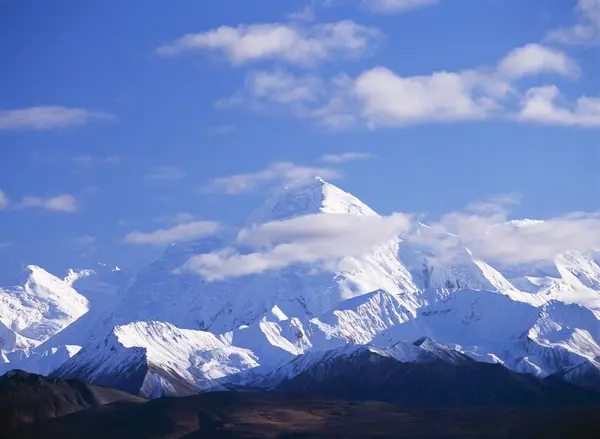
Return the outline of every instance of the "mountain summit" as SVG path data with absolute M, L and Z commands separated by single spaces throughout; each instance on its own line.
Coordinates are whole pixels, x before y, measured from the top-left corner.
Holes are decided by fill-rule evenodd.
M 376 216 L 376 212 L 356 197 L 329 183 L 317 176 L 310 184 L 283 188 L 266 200 L 264 204 L 254 211 L 247 220 L 249 224 L 289 219 L 305 215 L 322 213 L 339 214 L 350 214 L 362 216 Z

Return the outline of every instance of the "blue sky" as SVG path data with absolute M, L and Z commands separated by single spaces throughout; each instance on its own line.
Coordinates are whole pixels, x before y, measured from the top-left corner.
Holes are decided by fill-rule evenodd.
M 101 261 L 133 267 L 159 253 L 169 235 L 146 235 L 159 229 L 208 234 L 217 221 L 227 226 L 240 223 L 273 187 L 322 173 L 384 215 L 395 211 L 427 214 L 432 220 L 475 201 L 510 193 L 522 201 L 511 209 L 510 217 L 547 218 L 575 211 L 598 212 L 600 115 L 600 2 L 596 0 L 463 0 L 333 0 L 325 2 L 223 0 L 219 2 L 135 0 L 125 2 L 64 0 L 57 2 L 0 0 L 0 55 L 4 61 L 0 79 L 0 276 L 8 276 L 24 264 L 37 264 L 57 273 Z

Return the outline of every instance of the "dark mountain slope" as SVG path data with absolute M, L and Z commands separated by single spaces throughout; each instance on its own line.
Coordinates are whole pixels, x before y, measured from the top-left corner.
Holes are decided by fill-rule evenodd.
M 579 438 L 583 439 L 600 437 L 600 407 L 549 409 L 468 408 L 462 409 L 410 409 L 384 403 L 339 401 L 307 396 L 300 397 L 244 392 L 215 392 L 180 398 L 163 398 L 142 404 L 117 403 L 80 411 L 72 414 L 36 423 L 25 424 L 5 437 L 25 439 L 33 438 L 90 439 L 102 438 L 119 439 L 147 438 L 160 439 L 183 438 L 189 439 L 278 438 L 282 439 L 319 438 L 466 438 L 490 439 L 511 438 Z
M 392 357 L 382 355 L 365 347 L 348 356 L 330 356 L 327 361 L 316 362 L 297 375 L 272 384 L 271 388 L 278 393 L 320 395 L 325 397 L 355 400 L 375 400 L 410 406 L 433 407 L 458 407 L 492 405 L 497 406 L 559 406 L 600 403 L 600 395 L 593 391 L 584 389 L 558 379 L 541 380 L 533 376 L 513 372 L 499 364 L 477 362 L 466 357 L 454 362 L 439 360 L 416 363 L 401 362 Z
M 138 403 L 146 400 L 117 390 L 95 386 L 79 381 L 65 381 L 33 374 L 18 370 L 12 370 L 0 377 L 0 431 L 11 428 L 19 424 L 52 418 L 75 412 L 84 409 L 118 401 L 124 401 Z

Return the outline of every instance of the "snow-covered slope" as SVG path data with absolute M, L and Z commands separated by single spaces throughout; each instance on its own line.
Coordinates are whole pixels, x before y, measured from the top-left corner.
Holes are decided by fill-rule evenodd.
M 198 275 L 173 271 L 182 266 L 193 255 L 212 252 L 228 245 L 226 237 L 213 237 L 171 247 L 159 258 L 139 273 L 124 289 L 122 302 L 115 309 L 113 323 L 120 324 L 150 320 L 168 321 L 182 328 L 208 330 L 217 333 L 226 332 L 258 321 L 276 306 L 286 315 L 299 318 L 316 316 L 333 307 L 343 299 L 360 295 L 381 288 L 393 294 L 416 290 L 410 275 L 396 258 L 399 241 L 394 239 L 361 256 L 342 259 L 340 265 L 345 269 L 335 272 L 316 271 L 306 263 L 258 274 L 207 283 Z M 307 187 L 287 189 L 271 198 L 252 214 L 248 222 L 254 224 L 312 214 L 375 216 L 374 211 L 355 197 L 322 180 L 316 180 Z
M 249 351 L 228 345 L 214 335 L 208 332 L 179 329 L 169 323 L 155 322 L 138 322 L 123 326 L 117 326 L 104 340 L 90 343 L 53 373 L 57 377 L 68 379 L 73 378 L 81 379 L 95 384 L 109 386 L 145 396 L 182 395 L 209 390 L 222 390 L 224 386 L 218 381 L 228 377 L 233 381 L 236 375 L 258 366 L 255 356 Z
M 0 364 L 0 375 L 10 370 L 17 369 L 24 370 L 31 373 L 35 373 L 43 375 L 49 375 L 76 354 L 82 348 L 79 346 L 68 345 L 50 349 L 40 354 L 33 352 L 28 356 L 23 356 L 22 358 Z
M 495 291 L 508 296 L 515 300 L 538 306 L 553 300 L 571 304 L 578 304 L 600 312 L 600 253 L 594 250 L 565 252 L 550 260 L 544 260 L 528 263 L 506 263 L 488 262 L 475 258 L 467 248 L 459 247 L 445 249 L 443 254 L 438 254 L 426 244 L 431 236 L 440 232 L 421 223 L 410 242 L 401 242 L 399 252 L 399 259 L 412 275 L 414 281 L 419 288 L 443 288 L 449 282 L 459 289 L 469 289 Z M 503 227 L 528 227 L 543 223 L 543 221 L 521 220 L 498 224 Z
M 93 268 L 79 269 L 69 269 L 63 280 L 91 302 L 92 302 L 94 307 L 107 307 L 111 305 L 116 298 L 117 293 L 127 280 L 128 275 L 117 266 L 100 263 Z
M 10 281 L 11 286 L 0 288 L 0 320 L 4 326 L 25 339 L 30 346 L 43 342 L 67 326 L 89 310 L 89 304 L 87 299 L 74 290 L 68 283 L 56 277 L 39 267 L 31 265 L 21 271 L 15 278 Z M 2 349 L 11 350 L 19 347 L 9 343 Z

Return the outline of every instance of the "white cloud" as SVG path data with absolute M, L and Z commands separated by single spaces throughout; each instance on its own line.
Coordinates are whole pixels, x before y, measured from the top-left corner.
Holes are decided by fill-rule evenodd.
M 256 111 L 271 110 L 275 113 L 290 112 L 296 117 L 303 118 L 314 118 L 314 109 L 319 106 L 330 92 L 330 84 L 325 83 L 321 77 L 312 74 L 298 75 L 278 69 L 277 70 L 252 72 L 247 75 L 244 88 L 236 93 L 231 97 L 217 101 L 216 106 L 222 108 L 237 106 L 244 106 Z
M 214 234 L 219 228 L 219 223 L 211 221 L 194 221 L 186 223 L 180 224 L 168 229 L 160 229 L 150 232 L 146 232 L 134 231 L 128 234 L 124 237 L 123 242 L 130 244 L 166 245 L 175 242 L 184 242 Z
M 13 244 L 12 242 L 6 241 L 0 241 L 0 249 L 11 247 Z
M 360 104 L 360 114 L 370 127 L 407 125 L 427 121 L 451 121 L 484 119 L 496 105 L 489 96 L 477 93 L 476 84 L 471 82 L 472 76 L 464 74 L 445 72 L 439 72 L 426 76 L 402 77 L 383 67 L 376 67 L 362 73 L 353 83 L 353 93 Z
M 292 64 L 311 65 L 338 56 L 349 58 L 358 57 L 372 50 L 382 35 L 376 28 L 362 26 L 348 20 L 303 27 L 293 23 L 289 24 L 275 23 L 244 25 L 236 27 L 225 26 L 201 33 L 188 34 L 173 42 L 160 46 L 156 51 L 162 55 L 176 55 L 183 52 L 203 50 L 210 50 L 222 52 L 232 64 L 237 65 L 263 60 L 281 60 Z
M 571 104 L 567 103 L 563 105 L 557 103 L 561 98 L 559 89 L 553 85 L 532 88 L 526 93 L 522 103 L 522 109 L 518 115 L 518 119 L 524 122 L 557 125 L 577 126 L 588 127 L 600 127 L 600 98 L 596 97 L 581 97 Z
M 368 153 L 346 152 L 347 153 L 335 154 L 328 154 L 321 157 L 320 161 L 327 163 L 344 163 L 350 161 L 365 160 L 375 158 L 372 154 Z
M 579 0 L 575 10 L 577 17 L 577 23 L 571 27 L 562 28 L 551 31 L 547 36 L 547 40 L 557 42 L 564 44 L 583 45 L 587 45 L 600 44 L 600 0 Z
M 182 179 L 186 177 L 186 172 L 183 170 L 174 166 L 155 166 L 145 177 L 146 181 L 153 182 L 164 181 L 168 181 Z
M 438 0 L 362 0 L 363 5 L 367 8 L 375 12 L 384 13 L 400 13 L 419 8 L 434 5 L 438 3 Z
M 0 210 L 6 209 L 7 208 L 9 204 L 9 200 L 8 198 L 2 190 L 0 190 Z
M 574 250 L 600 249 L 600 212 L 585 213 L 575 212 L 564 214 L 542 221 L 509 221 L 510 205 L 519 202 L 514 195 L 505 195 L 469 205 L 465 210 L 448 213 L 424 226 L 417 222 L 417 215 L 396 213 L 386 217 L 371 216 L 365 217 L 342 214 L 316 214 L 258 224 L 240 231 L 233 246 L 211 253 L 192 256 L 181 269 L 198 274 L 211 281 L 281 269 L 297 263 L 310 264 L 314 269 L 333 270 L 339 268 L 343 258 L 364 255 L 379 244 L 397 237 L 424 250 L 434 262 L 458 263 L 464 255 L 463 249 L 468 249 L 475 259 L 480 259 L 492 264 L 508 265 L 551 260 L 561 253 Z
M 371 216 L 359 216 L 343 214 L 316 214 L 280 221 L 274 221 L 241 230 L 237 237 L 238 244 L 255 248 L 260 250 L 250 253 L 241 253 L 232 247 L 216 252 L 194 256 L 187 261 L 182 268 L 201 275 L 210 281 L 263 272 L 269 270 L 282 268 L 298 263 L 318 264 L 324 269 L 334 266 L 341 258 L 363 255 L 373 248 L 399 235 L 408 232 L 412 226 L 411 218 L 403 214 L 394 214 L 387 217 Z
M 257 72 L 250 75 L 247 80 L 246 87 L 252 94 L 255 98 L 278 103 L 289 104 L 316 101 L 320 96 L 320 90 L 322 86 L 320 78 L 310 75 L 298 76 L 278 70 L 280 71 L 262 72 Z
M 579 68 L 576 62 L 560 51 L 552 49 L 536 44 L 529 44 L 513 50 L 504 58 L 498 63 L 498 71 L 503 75 L 510 78 L 517 78 L 547 72 L 555 73 L 566 76 L 577 76 L 579 73 Z
M 89 235 L 82 235 L 77 237 L 73 238 L 72 242 L 74 246 L 80 248 L 84 248 L 89 247 L 96 243 L 97 239 L 93 236 Z
M 450 262 L 457 255 L 456 248 L 468 248 L 474 257 L 490 263 L 515 264 L 554 259 L 559 253 L 572 250 L 600 249 L 600 213 L 571 213 L 541 221 L 507 221 L 510 212 L 504 202 L 495 202 L 496 208 L 484 210 L 469 210 L 454 212 L 445 215 L 438 221 L 431 224 L 429 228 L 422 228 L 418 234 L 413 234 L 406 239 L 431 249 L 438 259 Z M 489 201 L 488 207 L 495 204 Z
M 38 106 L 19 109 L 7 110 L 0 111 L 0 130 L 43 130 L 63 128 L 74 126 L 82 125 L 95 120 L 111 120 L 115 117 L 106 113 L 92 112 L 88 110 L 80 108 L 73 108 L 58 106 Z
M 74 213 L 77 209 L 76 198 L 69 194 L 63 194 L 53 197 L 46 198 L 35 196 L 25 196 L 20 203 L 18 207 L 21 208 L 29 208 L 36 207 L 51 211 L 70 213 Z
M 579 74 L 579 65 L 562 52 L 536 44 L 530 44 L 512 50 L 494 66 L 454 72 L 438 71 L 427 75 L 403 76 L 382 66 L 378 66 L 364 71 L 354 78 L 341 73 L 328 80 L 314 74 L 301 75 L 281 70 L 254 72 L 248 75 L 244 89 L 228 100 L 220 101 L 221 105 L 244 105 L 253 110 L 276 110 L 278 115 L 286 111 L 295 117 L 314 121 L 318 124 L 334 130 L 358 126 L 366 126 L 372 129 L 384 127 L 399 127 L 423 123 L 440 122 L 478 121 L 494 117 L 515 120 L 532 120 L 529 109 L 517 117 L 514 113 L 519 110 L 517 104 L 522 93 L 518 89 L 519 79 L 544 73 L 573 77 Z M 545 124 L 553 120 L 564 125 L 596 125 L 596 98 L 583 97 L 570 109 L 560 110 L 562 114 L 545 118 Z
M 338 171 L 330 168 L 303 166 L 297 165 L 291 162 L 275 162 L 264 169 L 253 173 L 246 173 L 216 178 L 202 188 L 206 192 L 222 192 L 228 194 L 238 194 L 250 191 L 262 185 L 276 182 L 284 184 L 288 186 L 301 186 L 311 181 L 316 177 L 332 180 L 341 177 Z
M 227 102 L 231 104 L 246 104 L 253 109 L 262 109 L 272 105 L 285 107 L 296 117 L 314 120 L 319 124 L 335 129 L 345 128 L 362 121 L 372 128 L 413 124 L 429 121 L 447 121 L 483 119 L 497 107 L 496 95 L 508 87 L 500 80 L 472 71 L 459 73 L 437 72 L 427 76 L 402 77 L 383 67 L 376 67 L 364 72 L 354 79 L 341 74 L 328 81 L 313 75 L 297 75 L 282 71 L 254 73 L 247 79 L 244 93 L 239 93 Z

